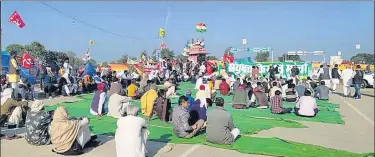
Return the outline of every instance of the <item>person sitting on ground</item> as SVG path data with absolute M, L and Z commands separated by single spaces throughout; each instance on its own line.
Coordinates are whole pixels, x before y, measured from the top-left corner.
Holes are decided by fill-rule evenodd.
M 163 85 L 166 90 L 166 97 L 168 98 L 170 96 L 175 96 L 176 94 L 176 85 L 172 83 L 172 80 L 171 79 L 167 79 L 164 84 L 165 85 Z
M 57 81 L 56 77 L 52 71 L 51 72 L 51 68 L 48 64 L 46 68 L 47 70 L 47 74 L 44 79 L 44 92 L 46 93 L 46 97 L 49 97 L 51 99 L 54 92 L 58 89 L 56 85 Z
M 201 85 L 203 85 L 203 76 L 201 75 L 199 75 L 198 80 L 197 78 L 195 85 L 196 83 L 195 88 L 196 89 L 198 89 L 199 90 Z
M 140 100 L 141 100 L 141 110 L 142 114 L 146 117 L 147 120 L 150 120 L 153 114 L 154 109 L 154 105 L 156 100 L 158 96 L 156 89 L 157 90 L 155 83 L 150 86 L 150 90 L 143 94 L 143 95 Z
M 171 117 L 170 116 L 171 112 L 170 111 L 171 107 L 171 103 L 170 99 L 167 99 L 165 90 L 161 89 L 158 92 L 158 97 L 155 102 L 155 105 L 153 106 L 157 106 L 155 108 L 156 113 L 160 120 L 166 123 L 168 123 Z
M 121 95 L 121 90 L 116 93 L 113 93 L 110 97 L 109 95 L 108 106 L 108 111 L 107 115 L 116 118 L 120 118 L 122 113 L 124 113 L 126 109 L 127 106 L 131 104 L 131 102 L 132 98 L 125 96 Z M 112 85 L 111 88 L 113 87 Z
M 140 88 L 143 89 L 144 89 L 144 88 L 147 84 L 148 78 L 148 74 L 143 74 L 143 76 L 139 84 Z
M 305 81 L 299 81 L 297 87 L 296 85 L 295 89 L 297 93 L 297 94 L 299 97 L 304 95 L 305 91 L 306 90 L 307 90 L 306 84 Z
M 197 91 L 195 100 L 200 99 L 211 98 L 211 95 L 210 94 L 206 89 L 205 85 L 202 84 L 200 87 L 200 89 L 201 90 Z
M 271 108 L 271 113 L 276 114 L 283 114 L 290 113 L 292 112 L 292 108 L 284 108 L 283 105 L 281 96 L 281 92 L 280 90 L 276 90 L 275 92 L 275 96 L 274 96 L 270 98 Z
M 0 126 L 4 126 L 5 122 L 6 123 L 8 124 L 8 128 L 16 127 L 17 126 L 19 127 L 23 125 L 24 121 L 22 117 L 24 111 L 25 112 L 26 111 L 28 106 L 28 102 L 24 101 L 17 101 L 13 99 L 12 98 L 13 89 L 11 88 L 6 88 L 1 94 L 1 103 L 0 122 Z
M 27 142 L 28 143 L 32 145 L 46 145 L 50 144 L 50 126 L 52 119 L 52 112 L 51 112 L 44 110 L 44 105 L 43 101 L 39 100 L 36 100 L 31 104 L 30 109 L 27 113 L 25 125 L 25 138 Z
M 232 101 L 233 105 L 231 106 L 236 109 L 244 109 L 248 108 L 249 103 L 248 100 L 249 100 L 248 97 L 248 92 L 245 90 L 243 85 L 240 85 L 238 89 L 235 91 L 234 92 L 233 98 Z
M 288 87 L 285 92 L 286 94 L 286 99 L 284 99 L 288 102 L 296 102 L 298 99 L 298 94 L 295 89 L 295 84 L 291 83 L 292 84 L 288 84 Z
M 264 87 L 264 93 L 265 93 L 267 97 L 269 97 L 269 93 L 270 89 L 269 90 L 269 85 L 268 81 L 263 81 L 261 82 L 263 89 Z
M 137 116 L 139 109 L 134 105 L 130 105 L 126 108 L 126 112 L 117 120 L 117 127 L 115 136 L 116 150 L 117 157 L 123 157 L 127 156 L 132 157 L 146 157 L 146 144 L 149 133 L 145 120 L 145 119 Z
M 100 145 L 100 142 L 94 141 L 97 137 L 96 135 L 92 136 L 89 130 L 89 126 L 88 125 L 89 121 L 87 117 L 75 118 L 73 117 L 69 118 L 67 110 L 64 106 L 60 106 L 54 111 L 51 126 L 51 134 L 50 132 L 52 147 L 52 151 L 58 154 L 63 155 L 79 155 L 84 153 L 83 149 L 87 147 L 94 147 Z
M 192 104 L 195 100 L 192 96 L 191 90 L 188 90 L 186 93 L 186 97 L 188 98 L 189 104 Z
M 274 96 L 276 91 L 282 91 L 281 88 L 278 87 L 278 83 L 275 81 L 276 82 L 272 82 L 272 88 L 270 89 L 269 96 L 271 98 Z
M 150 88 L 151 84 L 154 84 L 153 80 L 148 80 L 145 82 L 147 82 L 146 86 L 142 89 L 144 89 L 144 93 L 148 91 Z M 155 83 L 155 85 L 156 85 L 156 84 Z
M 125 95 L 125 91 L 122 89 L 122 85 L 119 82 L 118 78 L 114 77 L 116 78 L 113 78 L 113 81 L 110 86 L 110 90 L 108 92 L 108 96 L 111 97 L 112 95 L 112 94 L 116 93 L 120 95 Z
M 282 89 L 281 93 L 282 91 L 282 97 L 284 101 L 286 98 L 286 90 L 288 89 L 288 85 L 292 83 L 292 80 L 287 80 L 287 82 L 286 80 L 284 84 L 283 82 L 281 89 Z
M 241 85 L 240 79 L 238 76 L 235 82 L 234 80 L 233 87 L 233 91 L 235 94 L 236 90 L 238 90 L 240 85 Z
M 303 97 L 302 95 L 296 104 L 296 106 L 294 109 L 295 113 L 297 116 L 308 117 L 314 117 L 317 115 L 318 111 L 316 100 L 316 99 L 311 96 L 311 92 L 310 90 L 306 90 Z M 321 85 L 324 86 L 326 85 Z
M 212 105 L 212 100 L 209 98 L 207 98 L 204 100 L 199 99 L 194 102 L 191 105 L 190 103 L 189 112 L 190 117 L 189 120 L 189 125 L 191 125 L 195 124 L 198 120 L 202 120 L 207 121 L 207 117 L 206 114 L 208 107 L 211 107 Z
M 206 134 L 207 132 L 206 140 L 209 142 L 217 144 L 230 144 L 234 142 L 239 135 L 240 134 L 240 130 L 234 127 L 234 125 L 232 117 L 230 113 L 224 109 L 224 99 L 220 97 L 219 97 L 215 99 L 216 105 L 217 106 L 207 112 L 207 123 Z
M 220 94 L 223 95 L 229 95 L 230 93 L 230 87 L 228 83 L 227 83 L 225 79 L 222 79 L 222 81 L 219 86 Z
M 250 100 L 253 94 L 253 90 L 251 82 L 247 82 L 246 85 L 245 90 L 247 91 L 247 95 L 248 95 L 247 99 Z
M 266 95 L 266 94 L 259 90 L 256 84 L 254 84 L 253 88 L 253 92 L 252 96 L 250 100 L 250 104 L 249 107 L 257 108 L 262 109 L 267 109 L 268 107 L 268 99 Z
M 262 84 L 261 82 L 257 82 L 256 85 L 257 85 L 257 89 L 264 93 L 265 93 L 265 89 Z
M 223 79 L 225 83 L 225 79 L 224 79 L 220 76 L 216 78 L 214 82 L 214 88 L 215 90 L 219 90 L 220 89 L 220 85 L 223 81 Z M 229 84 L 228 85 L 229 87 Z
M 200 131 L 204 124 L 204 122 L 203 120 L 199 120 L 194 124 L 190 126 L 188 122 L 189 122 L 190 116 L 188 111 L 187 110 L 187 106 L 188 108 L 189 104 L 188 100 L 186 96 L 180 96 L 178 103 L 178 106 L 174 107 L 172 115 L 173 127 L 173 131 L 176 136 L 180 138 L 191 138 L 194 136 Z
M 133 98 L 131 99 L 136 100 L 140 98 L 137 85 L 135 83 L 137 82 L 134 80 L 135 79 L 131 80 L 131 84 L 127 87 L 127 96 Z
M 325 81 L 321 81 L 319 86 L 314 89 L 315 93 L 314 91 L 315 95 L 313 96 L 317 98 L 320 100 L 328 100 L 329 98 L 329 88 L 325 85 Z
M 105 105 L 106 104 L 108 100 L 107 99 L 107 91 L 105 87 L 105 83 L 99 83 L 97 87 L 97 91 L 96 91 L 92 101 L 91 104 L 90 113 L 93 115 L 100 117 L 107 112 Z

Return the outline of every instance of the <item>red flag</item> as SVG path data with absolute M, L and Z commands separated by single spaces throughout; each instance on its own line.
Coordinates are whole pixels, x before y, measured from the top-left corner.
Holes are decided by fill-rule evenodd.
M 22 55 L 22 67 L 28 69 L 32 68 L 32 67 L 34 60 L 25 50 Z
M 14 11 L 14 12 L 9 18 L 9 22 L 16 24 L 19 28 L 24 28 L 22 27 L 26 26 L 24 22 L 20 16 L 17 12 L 18 11 Z

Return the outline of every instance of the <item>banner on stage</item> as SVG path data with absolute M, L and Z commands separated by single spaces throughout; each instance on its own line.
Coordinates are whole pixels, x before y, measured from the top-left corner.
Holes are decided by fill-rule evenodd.
M 300 72 L 299 76 L 303 76 L 305 77 L 309 76 L 312 72 L 313 68 L 311 63 L 305 63 L 301 62 L 297 63 L 293 62 L 269 62 L 257 63 L 253 62 L 255 63 L 245 63 L 247 64 L 241 63 L 242 64 L 232 63 L 226 65 L 227 72 L 232 73 L 239 73 L 245 75 L 246 75 L 250 74 L 252 70 L 252 66 L 256 66 L 259 67 L 259 75 L 261 76 L 266 75 L 267 77 L 269 68 L 270 64 L 271 65 L 275 67 L 279 64 L 279 71 L 280 75 L 284 78 L 289 78 L 290 76 L 290 72 L 294 65 L 296 65 L 298 69 L 299 67 Z

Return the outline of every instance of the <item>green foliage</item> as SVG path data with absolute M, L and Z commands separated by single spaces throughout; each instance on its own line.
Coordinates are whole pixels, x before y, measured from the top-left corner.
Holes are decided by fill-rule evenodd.
M 269 53 L 267 52 L 259 52 L 258 54 L 257 52 L 256 58 L 255 58 L 257 62 L 267 62 L 269 58 Z
M 185 62 L 188 61 L 188 56 L 185 56 L 181 54 L 177 56 L 176 55 L 176 59 L 180 59 Z
M 374 54 L 364 53 L 360 53 L 356 55 L 351 57 L 350 61 L 353 62 L 357 64 L 361 63 L 362 64 L 373 64 L 375 63 L 374 60 Z
M 219 59 L 215 56 L 207 56 L 207 60 L 217 60 Z
M 103 67 L 107 67 L 108 66 L 108 62 L 102 62 L 101 65 Z
M 166 57 L 168 59 L 173 59 L 175 54 L 174 53 L 173 51 L 167 48 L 166 49 L 162 49 L 160 53 L 160 55 L 162 58 Z
M 16 51 L 18 56 L 21 56 L 23 51 L 24 51 L 24 46 L 23 46 L 19 44 L 11 44 L 6 47 L 6 51 L 10 53 L 10 52 L 14 50 L 15 51 Z
M 128 56 L 127 55 L 123 55 L 120 57 L 121 58 L 117 60 L 116 63 L 121 64 L 126 63 L 128 60 Z
M 282 56 L 278 57 L 278 61 L 283 62 L 285 58 L 286 61 L 290 60 L 289 61 L 299 62 L 303 62 L 303 61 L 300 57 L 299 55 L 291 55 L 283 54 Z
M 42 44 L 38 41 L 33 41 L 30 45 L 26 45 L 24 46 L 24 50 L 26 50 L 30 55 L 39 60 L 45 61 L 46 57 L 46 52 L 47 52 L 43 44 Z
M 225 54 L 227 54 L 231 56 L 234 56 L 234 53 L 229 50 L 233 47 L 230 47 L 226 48 L 226 49 L 224 53 Z

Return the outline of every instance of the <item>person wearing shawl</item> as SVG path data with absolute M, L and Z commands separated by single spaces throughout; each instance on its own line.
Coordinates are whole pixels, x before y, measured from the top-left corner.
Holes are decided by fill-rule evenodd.
M 171 105 L 171 100 L 166 98 L 166 94 L 165 90 L 161 89 L 158 92 L 158 98 L 157 98 L 155 103 L 156 107 L 156 113 L 160 120 L 161 120 L 167 123 L 170 120 L 171 116 L 170 118 L 171 111 L 170 113 Z
M 110 98 L 112 94 L 116 93 L 120 95 L 125 95 L 125 91 L 122 89 L 122 85 L 120 84 L 118 78 L 115 77 L 113 80 L 113 81 L 110 86 L 110 90 L 108 91 L 108 95 Z
M 203 85 L 203 76 L 200 75 L 198 79 L 197 78 L 195 85 L 196 83 L 195 88 L 196 89 L 200 89 L 200 86 Z
M 97 91 L 96 91 L 92 101 L 91 104 L 90 113 L 93 115 L 100 117 L 107 112 L 106 111 L 105 105 L 107 101 L 107 91 L 105 87 L 105 83 L 99 83 L 97 87 Z
M 153 114 L 153 109 L 155 101 L 158 96 L 157 95 L 156 86 L 157 85 L 153 84 L 150 86 L 150 90 L 143 94 L 143 96 L 141 98 L 141 110 L 142 114 L 150 119 Z
M 145 120 L 145 119 L 137 116 L 139 109 L 134 105 L 129 105 L 126 110 L 126 116 L 124 115 L 117 120 L 117 127 L 115 136 L 116 150 L 117 157 L 145 157 L 147 152 L 146 148 L 146 144 L 149 133 Z
M 211 95 L 210 94 L 206 89 L 205 85 L 202 85 L 198 88 L 200 88 L 199 92 L 198 90 L 196 94 L 196 99 L 194 100 L 201 99 L 212 98 L 210 97 Z
M 268 99 L 265 93 L 258 89 L 257 85 L 255 83 L 253 86 L 253 92 L 252 96 L 250 100 L 250 104 L 249 107 L 253 107 L 261 109 L 267 109 L 268 107 Z
M 83 117 L 78 119 L 76 118 L 69 118 L 67 110 L 64 106 L 60 106 L 55 110 L 53 115 L 53 119 L 51 123 L 51 132 L 50 132 L 52 147 L 52 151 L 62 155 L 78 155 L 83 154 L 83 149 L 86 145 L 89 146 L 89 142 L 91 146 L 101 144 L 98 142 L 94 141 L 96 136 L 91 136 L 88 125 L 89 121 L 87 117 Z
M 8 126 L 11 125 L 15 125 L 17 126 L 21 124 L 23 120 L 22 118 L 22 114 L 24 109 L 22 108 L 27 108 L 28 104 L 26 101 L 17 101 L 11 98 L 12 97 L 13 89 L 11 88 L 6 88 L 1 94 L 1 99 L 0 126 L 2 126 L 7 122 L 8 122 Z
M 52 119 L 52 117 L 51 112 L 45 111 L 44 109 L 44 105 L 43 101 L 39 100 L 36 100 L 31 104 L 30 109 L 27 113 L 25 126 L 26 128 L 25 138 L 27 142 L 28 143 L 32 145 L 46 145 L 50 144 L 50 137 L 49 130 Z
M 244 109 L 248 108 L 248 103 L 249 105 L 248 98 L 248 92 L 245 90 L 243 85 L 240 85 L 237 90 L 234 91 L 233 99 L 233 103 L 232 107 L 236 109 Z
M 120 90 L 118 93 L 114 93 L 109 97 L 108 106 L 108 114 L 106 115 L 116 118 L 120 118 L 122 113 L 124 113 L 127 106 L 130 105 L 130 101 L 133 99 L 130 97 L 119 95 L 121 94 Z
M 240 80 L 240 78 L 237 78 L 235 82 L 233 84 L 233 92 L 237 92 L 235 91 L 238 90 L 240 85 L 241 85 Z

